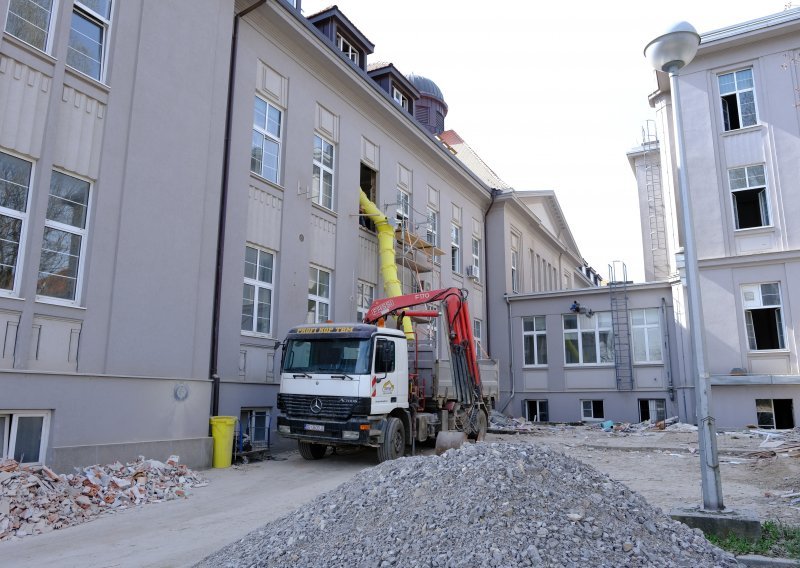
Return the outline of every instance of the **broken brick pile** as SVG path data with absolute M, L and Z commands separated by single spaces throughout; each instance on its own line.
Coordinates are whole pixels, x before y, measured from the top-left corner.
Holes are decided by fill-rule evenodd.
M 192 488 L 201 487 L 209 483 L 180 462 L 178 456 L 171 456 L 166 463 L 141 457 L 137 461 L 125 464 L 118 462 L 107 465 L 94 465 L 72 474 L 58 474 L 45 466 L 21 466 L 14 460 L 0 461 L 0 541 L 48 532 L 88 521 L 103 514 L 150 502 L 157 502 L 189 497 Z

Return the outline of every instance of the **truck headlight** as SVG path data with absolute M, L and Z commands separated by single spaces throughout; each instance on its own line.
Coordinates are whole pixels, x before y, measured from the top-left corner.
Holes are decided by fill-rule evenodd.
M 343 431 L 342 434 L 342 438 L 346 440 L 358 440 L 360 435 L 360 431 Z
M 283 433 L 287 434 L 291 433 L 291 430 L 289 425 L 279 425 L 277 430 L 281 433 Z

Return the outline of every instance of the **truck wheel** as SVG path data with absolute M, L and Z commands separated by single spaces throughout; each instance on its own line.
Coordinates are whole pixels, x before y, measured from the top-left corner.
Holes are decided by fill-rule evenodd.
M 488 422 L 486 414 L 483 410 L 475 410 L 473 415 L 470 420 L 470 426 L 472 430 L 468 436 L 470 440 L 480 441 L 484 440 L 488 426 Z
M 377 448 L 378 463 L 386 461 L 396 459 L 402 456 L 405 450 L 405 432 L 403 424 L 401 420 L 395 417 L 388 417 L 386 429 L 383 441 Z
M 298 447 L 300 455 L 307 460 L 317 460 L 321 459 L 325 456 L 327 449 L 327 445 L 316 444 L 302 441 L 298 441 Z

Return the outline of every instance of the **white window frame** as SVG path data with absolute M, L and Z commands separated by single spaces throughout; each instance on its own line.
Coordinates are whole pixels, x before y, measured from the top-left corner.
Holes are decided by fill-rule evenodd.
M 731 193 L 734 225 L 736 231 L 743 231 L 771 227 L 772 225 L 764 164 L 753 165 L 728 169 L 728 180 Z M 740 227 L 736 194 L 742 192 L 752 192 L 757 190 L 761 224 L 750 227 Z
M 333 142 L 317 133 L 314 133 L 314 150 L 312 158 L 313 165 L 312 170 L 312 191 L 313 201 L 317 204 L 329 210 L 333 210 L 335 200 L 336 188 L 336 177 L 335 173 L 336 161 L 336 147 Z M 324 180 L 326 173 L 330 175 L 331 182 L 330 189 L 330 194 L 326 196 Z M 325 164 L 326 148 L 330 148 L 330 165 Z M 320 160 L 316 155 L 319 146 Z
M 634 363 L 663 363 L 663 344 L 661 318 L 661 310 L 657 308 L 639 308 L 630 310 L 630 326 L 632 339 L 631 348 Z M 637 351 L 637 337 L 641 337 L 641 343 L 644 348 L 644 356 Z M 641 313 L 641 318 L 636 317 Z
M 481 259 L 481 247 L 482 243 L 480 238 L 473 236 L 472 239 L 472 265 L 477 268 L 478 277 L 474 279 L 480 282 L 482 278 Z
M 4 28 L 4 32 L 33 48 L 46 53 L 50 53 L 52 49 L 52 37 L 55 18 L 54 16 L 57 12 L 58 6 L 58 0 L 52 0 L 48 16 L 47 29 L 40 28 L 31 22 L 15 12 L 12 12 L 12 5 L 16 3 L 19 4 L 27 4 L 32 7 L 41 8 L 37 3 L 30 0 L 10 0 L 8 7 Z M 33 44 L 14 34 L 8 29 L 10 20 L 12 15 L 27 23 L 31 27 L 42 30 L 44 34 L 44 44 L 41 46 Z
M 741 285 L 745 329 L 749 352 L 756 353 L 786 350 L 786 333 L 782 310 L 782 295 L 780 282 L 766 282 L 762 283 Z M 770 309 L 775 310 L 776 319 L 775 324 L 779 347 L 775 348 L 761 349 L 757 348 L 757 341 L 754 324 L 752 318 L 752 310 Z M 770 297 L 774 298 L 775 294 L 764 288 L 766 286 L 776 286 L 778 303 L 770 302 Z
M 536 422 L 549 422 L 549 406 L 548 399 L 527 399 L 525 407 L 526 411 L 526 420 L 532 421 L 530 413 L 530 404 L 535 402 L 536 410 Z M 546 420 L 540 420 L 543 412 L 546 416 Z
M 397 188 L 396 205 L 396 216 L 398 223 L 398 228 L 407 231 L 411 230 L 410 224 L 411 214 L 411 198 L 410 193 L 400 188 Z
M 13 283 L 11 289 L 4 289 L 0 288 L 0 296 L 18 296 L 19 285 L 23 268 L 27 238 L 28 222 L 33 182 L 35 178 L 35 163 L 9 152 L 1 151 L 0 155 L 6 155 L 30 164 L 30 171 L 27 184 L 24 210 L 20 211 L 2 206 L 0 204 L 0 215 L 19 220 L 20 222 L 20 237 L 17 252 Z
M 723 127 L 723 131 L 730 132 L 757 125 L 759 124 L 755 87 L 754 69 L 750 67 L 728 72 L 717 74 L 717 83 L 720 99 L 720 109 Z M 728 128 L 725 127 L 726 109 L 726 103 L 725 98 L 735 95 L 736 103 L 737 118 L 739 125 L 738 129 L 730 127 L 730 118 L 728 121 Z M 752 96 L 752 101 L 754 116 L 752 124 L 743 125 L 742 117 L 742 95 L 749 92 Z M 747 72 L 750 74 L 751 87 L 739 87 L 739 75 Z M 729 77 L 732 76 L 734 82 L 732 90 L 727 89 L 723 93 L 723 88 L 722 81 L 724 77 Z M 747 81 L 743 77 L 742 81 Z
M 309 287 L 308 304 L 313 303 L 313 311 L 309 309 L 307 315 L 313 315 L 313 321 L 310 321 L 312 318 L 308 318 L 307 323 L 323 323 L 332 319 L 331 304 L 333 281 L 332 272 L 316 266 L 311 265 L 309 272 L 309 284 L 315 283 L 317 293 L 312 293 L 310 285 Z M 323 273 L 328 275 L 328 285 L 327 296 L 319 295 L 320 275 Z M 326 306 L 324 317 L 322 316 L 320 306 Z
M 251 445 L 254 449 L 263 446 L 270 436 L 269 432 L 271 425 L 271 408 L 267 407 L 244 407 L 240 409 L 240 418 L 239 423 L 240 429 L 239 436 L 247 435 Z M 265 423 L 264 431 L 257 436 L 255 433 L 257 419 L 262 415 Z
M 248 243 L 245 247 L 245 269 L 243 281 L 243 291 L 245 286 L 253 286 L 253 302 L 252 313 L 247 315 L 252 318 L 252 325 L 250 329 L 241 329 L 242 334 L 263 337 L 271 337 L 273 328 L 273 319 L 275 299 L 275 294 L 274 287 L 276 271 L 276 260 L 277 254 L 273 251 L 262 248 Z M 270 301 L 269 300 L 268 329 L 265 331 L 258 331 L 258 320 L 257 316 L 260 296 L 268 290 Z M 270 280 L 262 280 L 258 278 L 259 267 L 261 266 L 261 262 L 262 254 L 271 257 L 272 267 L 270 274 Z M 247 265 L 247 248 L 256 252 L 256 261 L 255 266 L 256 278 L 248 277 L 246 269 Z M 242 317 L 245 316 L 243 303 L 242 308 Z
M 455 223 L 451 223 L 451 271 L 455 274 L 462 274 L 463 266 L 462 268 L 461 245 L 461 227 Z
M 519 251 L 511 249 L 511 283 L 512 293 L 519 293 L 520 289 L 519 282 L 519 271 L 518 267 L 519 259 Z
M 2 441 L 2 451 L 0 451 L 0 461 L 7 459 L 13 459 L 16 449 L 16 441 L 18 430 L 19 418 L 43 418 L 41 438 L 39 448 L 39 460 L 32 462 L 21 462 L 21 464 L 30 465 L 41 464 L 45 464 L 49 436 L 50 420 L 50 411 L 18 410 L 0 410 L 0 416 L 5 418 L 5 427 L 0 433 L 0 441 Z
M 409 100 L 398 88 L 393 85 L 392 88 L 392 97 L 404 110 L 409 111 Z
M 341 52 L 343 52 L 347 58 L 348 58 L 352 61 L 357 65 L 359 65 L 359 53 L 357 49 L 350 42 L 344 38 L 341 34 L 337 33 L 336 38 L 337 42 L 337 46 Z
M 483 326 L 481 320 L 477 318 L 473 318 L 473 337 L 475 346 L 476 356 L 479 359 L 481 359 L 482 351 L 482 330 Z
M 582 314 L 563 314 L 562 319 L 564 358 L 564 364 L 569 367 L 580 366 L 611 366 L 615 365 L 614 354 L 614 339 L 612 325 L 611 312 L 595 312 L 592 317 Z M 566 344 L 568 336 L 577 335 L 579 362 L 567 362 L 567 351 Z M 584 346 L 584 336 L 592 333 L 594 337 L 594 361 L 587 361 L 587 350 Z M 601 348 L 600 340 L 603 335 L 609 339 L 610 345 L 606 345 L 605 353 Z M 567 328 L 566 321 L 574 318 L 576 322 L 576 328 Z
M 522 337 L 523 367 L 531 368 L 538 367 L 540 368 L 547 367 L 547 339 L 546 316 L 541 315 L 539 316 L 524 316 L 522 319 L 522 326 L 523 330 Z M 544 339 L 543 352 L 540 351 L 539 344 L 540 337 Z M 532 354 L 533 362 L 529 362 L 530 358 Z M 531 345 L 532 351 L 526 346 Z
M 357 321 L 361 323 L 364 319 L 375 297 L 375 285 L 362 280 L 358 280 L 357 285 L 356 303 L 357 309 Z
M 282 145 L 283 115 L 283 110 L 256 94 L 254 104 L 253 135 L 254 140 L 251 143 L 251 160 L 250 171 L 261 178 L 277 185 L 280 184 L 282 160 Z M 265 172 L 264 147 L 264 141 L 269 141 L 277 146 L 277 155 L 274 179 Z M 265 124 L 256 124 L 255 119 L 255 107 L 259 102 L 266 105 L 265 118 Z M 269 118 L 270 114 L 270 109 L 278 113 L 278 133 L 271 132 L 269 128 L 270 122 Z M 254 167 L 254 163 L 253 150 L 256 148 L 255 139 L 258 139 L 261 156 L 261 168 L 257 171 Z
M 605 419 L 604 399 L 581 399 L 581 414 L 582 420 L 588 420 L 601 421 Z M 596 402 L 599 402 L 601 406 L 603 416 L 594 416 L 594 407 Z M 589 403 L 590 408 L 588 408 L 589 412 L 587 416 L 587 403 Z
M 82 289 L 88 231 L 91 221 L 90 214 L 93 195 L 93 184 L 88 180 L 72 174 L 68 174 L 59 170 L 52 170 L 49 191 L 52 191 L 53 178 L 55 173 L 74 179 L 87 185 L 87 194 L 85 218 L 83 228 L 49 219 L 45 214 L 45 233 L 47 228 L 72 234 L 80 238 L 80 250 L 78 256 L 78 267 L 76 275 L 74 298 L 62 298 L 39 293 L 38 283 L 41 275 L 41 256 L 39 269 L 37 276 L 37 291 L 36 300 L 42 302 L 72 306 L 79 305 L 82 297 Z M 53 196 L 50 192 L 48 198 L 48 212 L 50 209 L 50 200 Z M 45 238 L 42 239 L 42 253 L 44 253 Z
M 111 24 L 111 17 L 114 6 L 114 1 L 110 1 L 109 6 L 109 16 L 107 17 L 95 11 L 80 0 L 74 0 L 73 8 L 71 13 L 77 15 L 93 24 L 97 25 L 102 31 L 102 41 L 100 47 L 101 52 L 99 64 L 100 68 L 98 76 L 95 77 L 77 68 L 72 66 L 67 61 L 67 66 L 75 71 L 100 82 L 105 83 L 107 71 L 107 58 Z M 72 47 L 68 39 L 68 53 Z M 72 28 L 70 25 L 70 37 L 72 33 Z
M 428 222 L 426 230 L 426 241 L 435 247 L 439 247 L 439 212 L 431 207 L 428 207 L 427 212 Z M 434 265 L 440 265 L 441 261 L 440 257 L 434 253 L 433 258 Z

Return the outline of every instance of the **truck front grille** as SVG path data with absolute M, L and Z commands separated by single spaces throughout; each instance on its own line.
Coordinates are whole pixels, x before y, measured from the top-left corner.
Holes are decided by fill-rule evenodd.
M 291 394 L 278 394 L 278 408 L 290 417 L 302 417 L 327 420 L 347 420 L 353 416 L 365 416 L 369 414 L 371 405 L 371 398 L 335 396 L 303 395 Z

